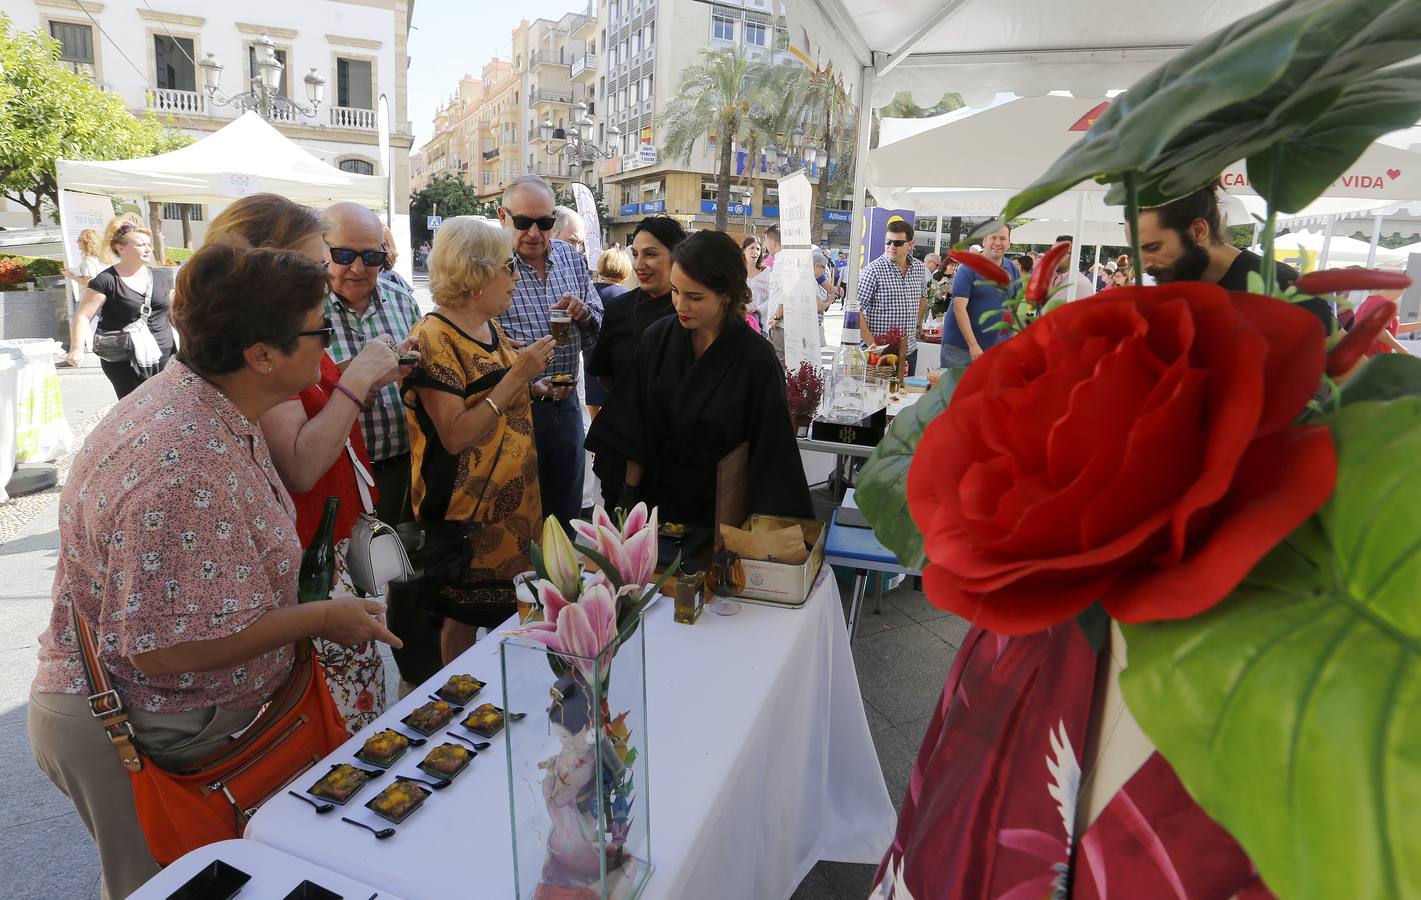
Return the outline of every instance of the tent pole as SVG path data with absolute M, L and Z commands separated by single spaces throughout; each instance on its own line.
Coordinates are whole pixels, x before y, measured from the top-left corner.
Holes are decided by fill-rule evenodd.
M 1101 255 L 1103 245 L 1098 243 L 1095 245 L 1094 264 L 1093 273 L 1104 273 L 1104 271 L 1102 267 L 1103 263 Z M 1098 282 L 1094 274 L 1090 277 L 1093 285 Z
M 938 215 L 936 219 L 936 226 L 934 248 L 934 253 L 941 256 L 942 232 L 942 216 Z
M 1383 224 L 1383 215 L 1379 213 L 1374 217 L 1374 225 L 1371 236 L 1367 261 L 1366 266 L 1370 268 L 1375 266 L 1380 237 Z
M 858 278 L 861 266 L 861 254 L 856 251 L 858 235 L 853 232 L 854 226 L 865 227 L 864 219 L 866 207 L 866 166 L 869 149 L 873 109 L 872 103 L 876 76 L 872 65 L 861 66 L 855 158 L 855 168 L 852 191 L 853 203 L 850 238 L 850 254 L 845 308 L 848 308 L 849 298 L 856 298 Z
M 1326 215 L 1324 221 L 1324 240 L 1318 257 L 1317 266 L 1319 270 L 1326 269 L 1330 253 L 1330 247 L 1332 240 L 1332 233 L 1336 216 L 1330 215 Z
M 1070 264 L 1067 273 L 1068 277 L 1066 299 L 1071 302 L 1077 299 L 1077 284 L 1075 280 L 1075 274 L 1079 272 L 1081 240 L 1083 236 L 1083 228 L 1085 212 L 1086 195 L 1084 191 L 1077 191 L 1077 198 L 1075 224 L 1072 237 Z

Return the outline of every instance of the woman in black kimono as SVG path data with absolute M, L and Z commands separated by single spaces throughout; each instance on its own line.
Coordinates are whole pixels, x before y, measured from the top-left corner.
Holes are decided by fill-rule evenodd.
M 656 321 L 645 330 L 632 365 L 616 383 L 611 400 L 594 421 L 586 445 L 595 452 L 611 452 L 628 461 L 619 506 L 628 506 L 640 499 L 660 509 L 660 520 L 707 526 L 715 525 L 716 466 L 742 442 L 748 442 L 747 500 L 748 512 L 812 518 L 813 509 L 787 406 L 784 373 L 768 343 L 744 324 L 749 295 L 744 259 L 735 241 L 721 232 L 699 232 L 678 245 L 672 253 L 671 293 L 676 315 Z
M 587 375 L 595 376 L 610 393 L 620 376 L 632 366 L 641 337 L 651 324 L 674 313 L 671 297 L 670 277 L 672 252 L 687 236 L 680 223 L 666 215 L 643 218 L 633 231 L 629 249 L 639 287 L 604 302 L 604 315 L 599 337 L 586 366 Z M 605 508 L 615 506 L 625 479 L 625 459 L 610 449 L 594 450 L 593 470 L 601 484 Z

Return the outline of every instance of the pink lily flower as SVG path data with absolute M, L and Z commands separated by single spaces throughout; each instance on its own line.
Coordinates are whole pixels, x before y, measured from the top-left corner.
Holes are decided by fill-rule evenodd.
M 590 681 L 593 677 L 594 659 L 600 681 L 608 677 L 617 631 L 616 603 L 609 585 L 603 580 L 588 584 L 578 602 L 565 604 L 558 612 L 555 624 L 550 621 L 535 623 L 510 630 L 506 634 L 526 637 L 542 643 L 555 653 L 569 657 L 569 661 Z
M 598 527 L 597 550 L 610 561 L 620 577 L 626 591 L 639 594 L 650 580 L 657 562 L 657 532 L 650 528 L 643 528 L 625 539 L 603 525 Z

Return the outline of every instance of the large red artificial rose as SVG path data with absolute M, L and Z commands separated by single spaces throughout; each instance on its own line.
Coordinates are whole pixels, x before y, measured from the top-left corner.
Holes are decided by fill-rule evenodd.
M 1327 427 L 1292 425 L 1317 388 L 1324 365 L 1324 335 L 1313 314 L 1280 300 L 1193 283 L 1118 289 L 1057 309 L 1012 339 L 1000 342 L 967 368 L 946 410 L 925 429 L 906 482 L 911 515 L 923 534 L 929 564 L 922 575 L 931 602 L 999 634 L 1025 634 L 1068 620 L 1099 600 L 1121 622 L 1187 618 L 1220 602 L 1260 559 L 1328 499 L 1336 478 L 1336 456 Z

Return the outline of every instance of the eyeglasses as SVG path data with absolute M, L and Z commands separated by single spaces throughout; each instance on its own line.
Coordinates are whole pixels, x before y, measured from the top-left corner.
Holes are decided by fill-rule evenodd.
M 296 336 L 317 336 L 321 338 L 323 347 L 328 349 L 332 343 L 335 330 L 331 318 L 327 316 L 323 318 L 323 325 L 320 329 L 303 331 L 298 332 Z
M 910 241 L 905 239 L 887 239 L 885 242 L 886 246 L 891 247 L 901 247 L 910 243 Z
M 515 229 L 522 231 L 529 230 L 534 224 L 543 232 L 550 232 L 554 226 L 557 218 L 553 215 L 538 217 L 532 217 L 515 214 L 508 212 Z
M 510 276 L 516 274 L 516 261 L 511 257 L 503 263 L 503 267 Z
M 331 259 L 338 265 L 352 265 L 358 256 L 367 268 L 376 268 L 383 265 L 389 254 L 386 250 L 370 250 L 358 251 L 353 249 L 329 247 Z

